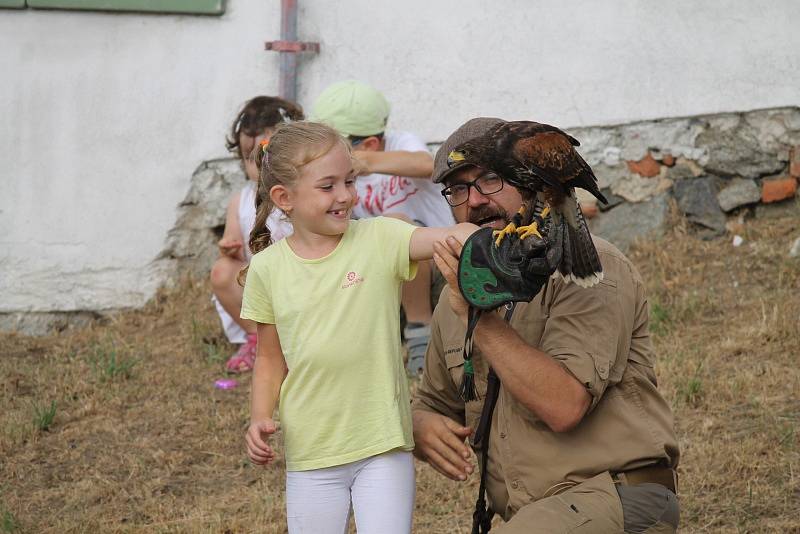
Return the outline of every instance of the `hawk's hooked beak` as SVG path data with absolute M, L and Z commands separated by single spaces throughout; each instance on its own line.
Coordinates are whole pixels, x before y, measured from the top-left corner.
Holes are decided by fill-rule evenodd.
M 465 161 L 465 154 L 462 152 L 453 150 L 448 154 L 447 163 L 449 168 L 450 168 L 459 163 Z

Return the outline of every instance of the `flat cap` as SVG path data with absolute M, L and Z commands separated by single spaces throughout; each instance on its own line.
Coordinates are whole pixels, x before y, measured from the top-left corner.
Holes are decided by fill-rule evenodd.
M 435 158 L 432 179 L 434 183 L 440 183 L 451 173 L 462 167 L 470 165 L 466 163 L 458 163 L 449 168 L 448 163 L 448 154 L 457 146 L 467 141 L 482 135 L 490 129 L 498 124 L 507 122 L 501 119 L 497 118 L 480 117 L 471 119 L 462 125 L 449 136 L 441 146 L 437 152 Z

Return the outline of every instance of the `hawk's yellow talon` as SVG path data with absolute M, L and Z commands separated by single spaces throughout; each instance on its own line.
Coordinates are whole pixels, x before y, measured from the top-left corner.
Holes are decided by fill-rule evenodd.
M 534 220 L 530 225 L 526 226 L 522 226 L 516 229 L 516 232 L 521 239 L 525 239 L 533 235 L 537 236 L 539 239 L 543 239 L 543 237 L 539 231 L 538 222 Z M 550 206 L 545 206 L 539 216 L 542 220 L 549 215 L 550 211 Z
M 495 246 L 499 247 L 504 237 L 508 235 L 517 231 L 516 225 L 512 222 L 507 225 L 503 230 L 493 232 L 493 236 L 495 237 Z
M 542 236 L 538 230 L 538 223 L 534 222 L 528 226 L 523 226 L 516 229 L 516 232 L 521 239 L 525 239 L 531 235 L 535 235 L 541 239 L 542 239 Z

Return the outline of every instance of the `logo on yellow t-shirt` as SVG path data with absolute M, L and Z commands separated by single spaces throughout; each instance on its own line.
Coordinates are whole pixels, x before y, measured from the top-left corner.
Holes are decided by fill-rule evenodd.
M 354 271 L 349 271 L 346 275 L 341 287 L 343 289 L 362 283 L 365 279 Z

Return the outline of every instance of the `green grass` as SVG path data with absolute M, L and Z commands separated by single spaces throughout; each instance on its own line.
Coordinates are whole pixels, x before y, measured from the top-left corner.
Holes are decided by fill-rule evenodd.
M 192 342 L 195 346 L 200 346 L 205 344 L 204 341 L 206 330 L 206 326 L 200 321 L 198 321 L 197 317 L 193 314 L 190 322 L 191 328 L 191 332 L 190 334 Z
M 128 380 L 133 376 L 133 369 L 139 362 L 139 360 L 131 356 L 128 349 L 120 343 L 116 343 L 109 339 L 104 342 L 96 344 L 91 350 L 89 360 L 96 375 L 103 381 Z
M 214 344 L 205 344 L 204 347 L 206 358 L 206 362 L 210 364 L 214 364 L 219 363 L 226 361 L 228 355 L 226 349 L 220 345 Z
M 704 395 L 703 383 L 700 377 L 701 369 L 702 371 L 703 362 L 699 362 L 694 373 L 678 386 L 678 399 L 682 400 L 685 404 L 696 408 L 701 402 Z
M 34 412 L 34 419 L 33 417 L 34 426 L 40 431 L 47 431 L 53 423 L 57 409 L 57 404 L 55 400 L 52 400 L 49 406 L 37 404 L 33 406 Z
M 228 354 L 231 350 L 223 340 L 220 331 L 218 323 L 209 324 L 209 322 L 199 320 L 193 315 L 190 322 L 190 336 L 192 345 L 204 356 L 207 363 L 211 364 L 215 364 L 223 362 L 227 360 Z
M 649 323 L 651 332 L 656 335 L 665 335 L 669 330 L 670 317 L 668 309 L 657 301 L 653 301 L 650 308 L 650 321 Z
M 19 524 L 11 512 L 7 510 L 3 509 L 0 515 L 0 531 L 5 533 L 9 533 L 18 532 L 20 528 Z
M 782 448 L 788 451 L 794 451 L 798 441 L 796 437 L 796 431 L 795 426 L 791 423 L 785 423 L 780 425 L 779 430 L 780 437 L 779 444 Z

